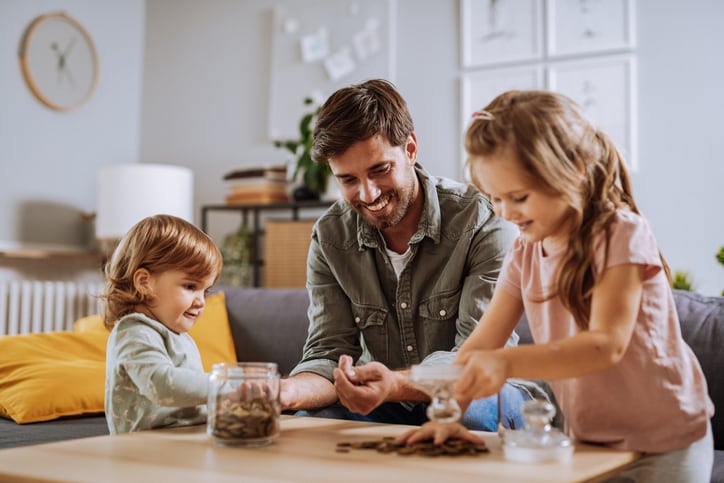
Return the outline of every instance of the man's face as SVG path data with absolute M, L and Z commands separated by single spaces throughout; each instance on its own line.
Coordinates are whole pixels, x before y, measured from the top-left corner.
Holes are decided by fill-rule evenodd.
M 381 230 L 397 225 L 405 216 L 416 195 L 418 182 L 414 169 L 417 153 L 416 139 L 413 132 L 408 138 L 404 146 L 391 146 L 384 136 L 376 135 L 368 139 L 356 142 L 342 154 L 329 160 L 329 165 L 338 182 L 345 201 L 351 206 L 366 220 Z

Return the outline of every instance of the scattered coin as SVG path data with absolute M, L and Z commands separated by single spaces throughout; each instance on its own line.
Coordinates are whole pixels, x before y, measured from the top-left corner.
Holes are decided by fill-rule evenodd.
M 385 437 L 381 439 L 372 441 L 346 442 L 338 442 L 336 448 L 336 452 L 348 452 L 352 449 L 373 449 L 381 453 L 391 453 L 395 452 L 400 455 L 418 455 L 431 457 L 442 456 L 477 455 L 489 451 L 485 444 L 478 444 L 456 438 L 452 438 L 439 445 L 434 444 L 431 439 L 411 444 L 401 443 L 397 443 L 393 437 Z

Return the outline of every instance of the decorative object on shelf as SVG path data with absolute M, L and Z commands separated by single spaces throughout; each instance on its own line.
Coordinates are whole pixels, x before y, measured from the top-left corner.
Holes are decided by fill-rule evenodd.
M 145 217 L 157 214 L 167 214 L 180 217 L 193 223 L 193 173 L 189 168 L 171 165 L 160 164 L 134 163 L 104 166 L 99 172 L 97 182 L 96 238 L 102 253 L 110 254 L 117 243 L 133 225 Z
M 256 167 L 234 170 L 222 176 L 228 187 L 225 203 L 231 205 L 258 204 L 281 202 L 287 202 L 289 198 L 288 194 L 287 169 L 285 165 L 266 167 Z
M 56 12 L 39 16 L 33 20 L 24 32 L 19 53 L 20 66 L 26 83 L 35 97 L 46 106 L 57 111 L 66 111 L 79 107 L 90 99 L 96 87 L 99 74 L 99 65 L 98 56 L 91 36 L 79 22 L 65 12 Z
M 311 111 L 304 114 L 301 119 L 299 125 L 300 137 L 296 139 L 280 140 L 275 141 L 274 145 L 279 148 L 285 148 L 293 154 L 296 161 L 292 180 L 296 181 L 300 173 L 302 174 L 302 185 L 294 190 L 293 195 L 294 199 L 299 201 L 308 200 L 319 200 L 321 196 L 326 190 L 331 171 L 328 165 L 315 162 L 311 156 L 311 151 L 313 139 L 313 129 L 320 107 L 318 106 Z M 312 98 L 308 97 L 303 100 L 305 105 L 313 106 L 315 102 Z
M 252 274 L 253 276 L 252 258 L 252 239 L 253 235 L 248 226 L 242 223 L 236 231 L 228 234 L 225 238 L 220 248 L 223 260 L 223 267 L 219 283 L 222 285 L 246 287 L 253 285 Z

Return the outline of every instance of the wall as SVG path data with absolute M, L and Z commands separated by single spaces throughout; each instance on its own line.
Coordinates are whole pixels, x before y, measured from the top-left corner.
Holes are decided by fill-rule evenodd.
M 4 0 L 0 5 L 0 90 L 4 107 L 0 113 L 0 215 L 0 240 L 40 239 L 52 232 L 59 242 L 78 243 L 77 229 L 67 231 L 75 212 L 93 210 L 95 170 L 104 163 L 131 161 L 174 163 L 195 169 L 195 203 L 197 214 L 202 204 L 223 202 L 222 175 L 233 168 L 284 161 L 287 154 L 272 147 L 267 135 L 272 8 L 283 0 L 172 0 L 94 1 Z M 724 76 L 724 60 L 716 49 L 724 43 L 724 31 L 717 27 L 724 15 L 724 2 L 703 0 L 692 3 L 669 0 L 638 0 L 637 7 L 639 128 L 639 172 L 634 175 L 634 186 L 640 207 L 652 222 L 663 251 L 673 268 L 691 271 L 699 292 L 718 293 L 724 286 L 724 271 L 713 255 L 724 242 L 724 228 L 719 211 L 724 204 L 721 119 L 724 108 L 724 93 L 718 84 Z M 416 122 L 422 163 L 437 174 L 458 178 L 463 127 L 460 123 L 459 0 L 397 0 L 396 83 L 406 97 Z M 22 29 L 36 14 L 60 7 L 72 12 L 94 35 L 101 58 L 101 83 L 91 103 L 74 113 L 56 114 L 37 103 L 22 83 L 15 54 Z M 29 217 L 27 212 L 46 213 L 47 201 L 59 206 L 63 217 Z M 232 217 L 214 236 L 218 239 L 239 220 Z
M 0 250 L 28 244 L 83 246 L 92 234 L 92 226 L 82 221 L 80 214 L 95 211 L 95 183 L 97 169 L 104 164 L 139 161 L 139 130 L 145 8 L 144 0 L 105 1 L 85 0 L 2 0 L 0 7 L 0 190 Z M 64 10 L 81 23 L 93 38 L 100 60 L 100 77 L 95 93 L 87 104 L 76 110 L 62 113 L 47 108 L 35 99 L 24 83 L 17 54 L 24 30 L 37 15 Z M 55 277 L 45 262 L 25 262 L 14 260 L 3 264 L 0 275 L 10 277 L 13 272 L 25 273 L 32 278 Z M 74 272 L 90 262 L 76 259 L 58 263 Z
M 724 225 L 720 211 L 724 202 L 721 119 L 724 108 L 724 91 L 720 86 L 724 73 L 724 60 L 716 47 L 724 44 L 724 31 L 718 27 L 724 16 L 724 1 L 702 0 L 692 3 L 669 0 L 638 0 L 637 5 L 639 128 L 639 170 L 634 176 L 634 188 L 641 208 L 652 223 L 663 251 L 673 269 L 690 270 L 699 292 L 714 294 L 724 289 L 724 271 L 713 256 L 724 240 Z M 269 71 L 271 7 L 283 2 L 272 0 L 237 1 L 149 0 L 141 149 L 143 159 L 184 164 L 196 168 L 196 206 L 223 201 L 221 175 L 234 167 L 279 162 L 285 155 L 272 147 L 266 135 Z M 397 52 L 396 83 L 409 102 L 420 144 L 422 163 L 437 174 L 458 178 L 463 129 L 458 112 L 460 101 L 459 0 L 397 0 Z

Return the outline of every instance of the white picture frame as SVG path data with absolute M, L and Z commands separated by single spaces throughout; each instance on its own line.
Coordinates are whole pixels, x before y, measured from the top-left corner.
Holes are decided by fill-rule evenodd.
M 543 53 L 542 43 L 543 35 L 543 0 L 460 0 L 461 43 L 462 63 L 463 68 L 471 68 L 539 60 Z
M 596 53 L 612 53 L 632 50 L 635 46 L 635 23 L 634 18 L 635 0 L 547 0 L 546 8 L 547 56 L 551 58 Z
M 631 54 L 552 63 L 548 66 L 547 75 L 548 89 L 568 96 L 578 103 L 594 124 L 614 141 L 628 163 L 630 169 L 635 172 L 638 168 L 637 151 L 637 123 L 636 68 L 635 57 Z
M 498 95 L 509 90 L 537 90 L 545 88 L 545 80 L 542 64 L 528 65 L 481 70 L 464 74 L 461 80 L 461 111 L 462 115 L 461 122 L 462 127 L 461 132 L 465 133 L 471 121 L 473 113 L 484 108 Z M 465 167 L 465 153 L 463 153 L 461 164 L 461 171 L 463 178 L 469 181 L 469 175 Z

